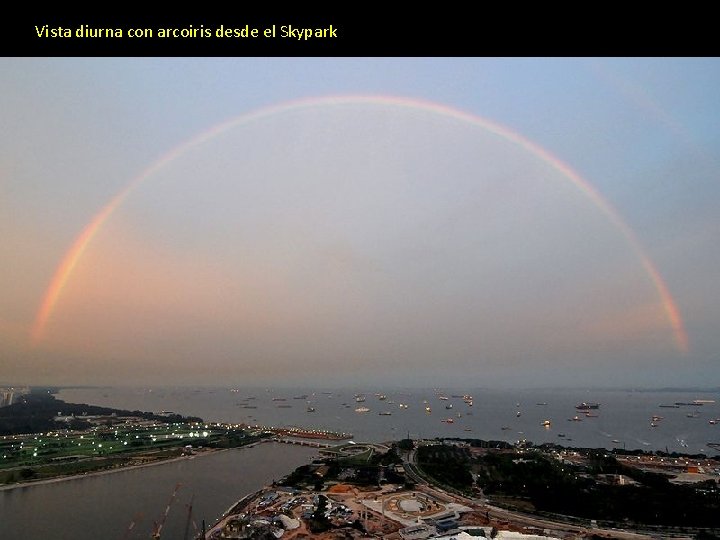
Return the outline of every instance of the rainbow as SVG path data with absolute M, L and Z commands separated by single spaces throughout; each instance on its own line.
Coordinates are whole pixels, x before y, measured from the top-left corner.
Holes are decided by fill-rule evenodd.
M 381 96 L 337 96 L 303 99 L 261 109 L 229 120 L 215 126 L 171 150 L 143 171 L 118 193 L 94 216 L 77 237 L 60 262 L 42 299 L 31 330 L 31 342 L 36 345 L 42 341 L 49 321 L 75 268 L 95 236 L 105 223 L 135 188 L 169 163 L 190 149 L 200 145 L 236 126 L 293 110 L 322 106 L 326 107 L 365 104 L 388 106 L 430 112 L 478 126 L 521 147 L 565 176 L 581 192 L 591 200 L 621 233 L 629 245 L 633 248 L 659 297 L 672 330 L 677 349 L 683 354 L 689 353 L 689 340 L 678 308 L 665 282 L 633 232 L 618 214 L 593 186 L 569 166 L 533 142 L 505 127 L 478 116 L 443 105 L 416 99 Z

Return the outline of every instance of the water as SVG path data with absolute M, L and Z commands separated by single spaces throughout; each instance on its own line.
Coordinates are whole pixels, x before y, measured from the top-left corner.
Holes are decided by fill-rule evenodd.
M 200 416 L 206 420 L 274 426 L 297 426 L 353 433 L 357 441 L 378 442 L 403 438 L 409 434 L 412 438 L 445 436 L 514 441 L 525 439 L 536 443 L 551 442 L 570 446 L 660 450 L 717 455 L 717 451 L 705 446 L 709 442 L 720 442 L 720 424 L 711 425 L 708 420 L 720 418 L 720 397 L 717 393 L 608 390 L 509 390 L 487 389 L 462 390 L 374 389 L 363 388 L 336 390 L 305 389 L 149 388 L 139 389 L 117 388 L 63 389 L 57 397 L 69 402 L 89 403 L 120 408 L 154 411 L 171 410 L 182 414 Z M 598 402 L 597 418 L 588 418 L 574 407 L 581 402 Z M 696 399 L 717 400 L 699 407 L 661 408 L 659 404 L 690 402 Z M 469 407 L 461 398 L 463 394 L 473 395 L 473 406 Z M 652 415 L 663 416 L 655 428 L 651 426 Z M 360 403 L 355 401 L 355 394 L 363 394 L 367 401 Z M 366 413 L 354 412 L 358 406 L 365 406 L 371 410 Z M 545 429 L 541 424 L 545 420 L 551 420 L 551 426 Z M 383 411 L 391 412 L 392 416 L 380 416 Z M 577 415 L 583 421 L 568 421 Z M 387 400 L 380 400 L 378 394 L 387 395 Z M 400 409 L 400 403 L 407 404 L 408 409 Z M 449 400 L 439 400 L 440 393 Z M 310 405 L 316 412 L 306 412 Z M 430 415 L 424 410 L 430 405 Z M 689 418 L 695 411 L 699 416 Z
M 26 486 L 0 491 L 0 538 L 37 539 L 43 538 L 114 539 L 149 538 L 155 522 L 160 522 L 174 490 L 180 484 L 163 528 L 162 538 L 183 539 L 188 521 L 188 505 L 193 501 L 189 528 L 190 538 L 204 517 L 209 527 L 225 511 L 240 498 L 279 478 L 310 459 L 317 451 L 297 446 L 264 443 L 251 448 L 235 449 L 175 462 L 52 483 Z M 136 523 L 130 531 L 131 521 Z
M 705 444 L 720 441 L 720 425 L 710 425 L 708 420 L 720 417 L 720 403 L 708 403 L 701 407 L 659 408 L 661 404 L 707 399 L 720 401 L 720 395 L 691 392 L 666 392 L 562 390 L 502 390 L 482 389 L 441 392 L 448 400 L 439 399 L 440 392 L 432 390 L 383 390 L 363 388 L 326 391 L 308 389 L 126 388 L 63 389 L 57 397 L 69 402 L 94 404 L 132 410 L 169 411 L 198 416 L 206 420 L 282 426 L 298 426 L 354 433 L 355 439 L 376 442 L 404 438 L 447 436 L 515 441 L 519 439 L 588 447 L 622 447 L 718 455 Z M 188 520 L 188 507 L 192 498 L 191 535 L 204 517 L 210 525 L 238 499 L 307 462 L 316 451 L 300 447 L 265 443 L 252 448 L 238 449 L 150 467 L 0 491 L 0 538 L 147 538 L 163 514 L 176 484 L 181 483 L 163 530 L 163 538 L 183 538 Z M 600 403 L 596 418 L 587 418 L 574 406 L 582 401 Z M 473 395 L 472 408 L 462 401 L 461 394 Z M 653 429 L 650 425 L 652 415 L 664 416 Z M 355 401 L 355 395 L 361 393 L 367 398 L 362 404 Z M 372 409 L 366 413 L 354 412 L 360 405 Z M 545 419 L 552 421 L 548 429 L 540 425 Z M 389 417 L 377 414 L 384 411 L 393 413 Z M 567 420 L 577 415 L 581 422 Z M 697 410 L 698 418 L 687 417 Z M 388 396 L 382 401 L 376 393 Z M 316 412 L 306 412 L 311 405 Z

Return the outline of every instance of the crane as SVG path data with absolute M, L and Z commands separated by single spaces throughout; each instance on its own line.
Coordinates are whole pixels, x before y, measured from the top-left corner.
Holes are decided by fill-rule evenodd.
M 171 495 L 170 499 L 163 515 L 159 523 L 154 522 L 155 527 L 152 533 L 151 538 L 158 540 L 161 538 L 161 532 L 166 520 L 170 510 L 170 508 L 176 497 L 178 491 L 182 485 L 181 483 L 177 483 Z

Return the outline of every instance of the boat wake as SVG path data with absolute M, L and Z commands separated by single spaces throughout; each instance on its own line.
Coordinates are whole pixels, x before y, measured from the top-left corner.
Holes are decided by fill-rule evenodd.
M 635 441 L 645 446 L 650 446 L 651 444 L 650 442 L 637 438 L 633 438 Z

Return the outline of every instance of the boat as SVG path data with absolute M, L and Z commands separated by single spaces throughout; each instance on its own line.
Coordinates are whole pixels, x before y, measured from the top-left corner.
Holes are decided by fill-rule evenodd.
M 591 412 L 586 411 L 584 414 L 586 418 L 597 418 L 598 416 L 598 415 Z
M 292 408 L 292 405 L 285 404 L 281 404 L 276 406 L 279 408 Z
M 714 425 L 718 424 L 718 423 L 720 420 L 718 419 L 712 419 L 708 421 L 709 424 Z
M 654 428 L 658 426 L 658 424 L 654 422 L 651 422 L 650 425 L 650 427 Z
M 369 412 L 370 410 L 369 408 L 365 407 L 360 407 L 355 409 L 355 412 L 362 413 Z
M 282 398 L 276 397 L 271 400 L 273 401 L 286 401 L 286 398 Z
M 539 402 L 535 404 L 538 406 L 547 406 L 547 402 Z
M 516 416 L 516 417 L 520 417 L 521 416 L 521 412 L 519 411 L 517 411 Z
M 449 398 L 446 396 L 442 395 L 437 397 L 440 398 L 438 399 L 445 401 L 447 401 Z
M 590 410 L 599 409 L 600 405 L 599 403 L 589 402 L 583 402 L 579 404 L 574 407 L 578 410 Z
M 308 405 L 307 410 L 308 413 L 315 412 L 315 408 L 311 406 L 309 406 Z
M 450 424 L 455 422 L 454 421 L 452 418 L 448 418 L 440 421 L 443 422 Z
M 365 396 L 356 396 L 355 401 L 358 403 L 365 402 L 366 400 Z
M 451 403 L 445 406 L 446 409 L 451 409 L 453 408 L 453 404 Z
M 551 425 L 551 421 L 549 420 L 545 420 L 540 424 L 545 427 L 550 427 Z
M 581 417 L 580 419 L 577 415 L 572 418 L 569 418 L 568 421 L 580 422 L 582 421 Z
M 294 396 L 293 399 L 300 400 L 306 400 L 308 397 L 307 393 L 302 395 Z
M 426 406 L 425 409 L 425 410 L 427 413 L 431 413 L 431 408 L 430 406 Z
M 614 438 L 611 442 L 615 444 L 618 444 L 622 441 L 615 439 Z
M 403 403 L 401 403 L 400 405 L 399 403 L 399 408 L 402 409 L 408 409 L 408 405 Z
M 651 420 L 655 422 L 659 421 L 664 419 L 664 417 L 656 415 L 653 415 Z
M 504 431 L 506 430 L 510 430 L 511 428 L 507 426 L 504 426 L 500 429 Z
M 566 436 L 565 435 L 564 433 L 558 433 L 558 435 L 557 436 L 562 438 Z
M 377 413 L 381 416 L 391 416 L 392 414 L 391 412 L 387 411 Z
M 676 404 L 659 404 L 659 407 L 664 408 L 680 408 L 680 405 Z

